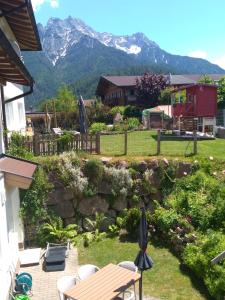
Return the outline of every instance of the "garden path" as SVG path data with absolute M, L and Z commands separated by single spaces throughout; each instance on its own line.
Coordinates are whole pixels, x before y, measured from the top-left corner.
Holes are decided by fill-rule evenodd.
M 68 258 L 66 260 L 66 266 L 64 271 L 50 272 L 44 272 L 42 269 L 42 259 L 39 265 L 35 266 L 27 267 L 22 267 L 19 272 L 27 272 L 31 274 L 33 279 L 33 285 L 32 289 L 33 295 L 31 298 L 33 300 L 59 300 L 57 289 L 57 280 L 61 277 L 65 275 L 75 275 L 77 271 L 78 263 L 78 256 L 76 248 L 70 249 Z

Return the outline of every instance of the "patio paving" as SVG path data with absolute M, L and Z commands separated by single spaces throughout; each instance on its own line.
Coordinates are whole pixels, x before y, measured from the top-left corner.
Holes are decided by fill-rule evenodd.
M 66 259 L 66 266 L 64 271 L 50 272 L 46 272 L 42 270 L 42 259 L 39 265 L 28 267 L 22 267 L 19 272 L 27 272 L 31 274 L 33 278 L 33 285 L 32 289 L 33 295 L 31 299 L 34 300 L 58 300 L 59 298 L 57 290 L 57 280 L 61 277 L 65 275 L 75 275 L 77 271 L 78 263 L 78 257 L 76 248 L 69 249 L 69 255 Z

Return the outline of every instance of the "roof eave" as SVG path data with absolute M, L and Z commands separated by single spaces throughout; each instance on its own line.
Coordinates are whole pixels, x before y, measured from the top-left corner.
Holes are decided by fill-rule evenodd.
M 0 69 L 0 78 L 9 82 L 30 86 L 33 85 L 34 81 L 32 77 L 19 57 L 15 51 L 2 30 L 0 28 L 0 45 L 3 50 L 5 54 L 5 58 L 9 57 L 12 66 L 15 66 L 15 72 L 19 71 L 20 74 L 16 75 L 17 74 L 10 75 L 10 71 L 6 77 L 6 74 L 1 74 L 1 66 Z M 21 78 L 17 77 L 21 74 Z M 24 81 L 21 81 L 23 77 Z M 20 79 L 15 79 L 18 78 Z

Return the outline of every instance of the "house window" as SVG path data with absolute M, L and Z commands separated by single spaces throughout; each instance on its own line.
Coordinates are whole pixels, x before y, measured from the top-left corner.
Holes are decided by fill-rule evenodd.
M 11 103 L 9 103 L 5 105 L 6 115 L 6 121 L 8 129 L 10 127 L 11 127 L 13 120 L 13 115 L 14 117 L 13 110 L 13 104 Z
M 19 120 L 22 121 L 24 120 L 24 115 L 25 115 L 24 111 L 24 107 L 23 103 L 18 103 L 18 112 Z
M 188 100 L 187 98 L 188 102 L 189 103 L 193 103 L 194 96 L 192 94 L 188 94 Z
M 134 90 L 132 88 L 130 91 L 130 95 L 133 96 L 134 96 Z

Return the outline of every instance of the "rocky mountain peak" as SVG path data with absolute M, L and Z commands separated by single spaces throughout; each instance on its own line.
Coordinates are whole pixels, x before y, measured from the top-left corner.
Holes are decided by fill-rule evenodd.
M 73 45 L 78 43 L 83 36 L 86 35 L 97 40 L 103 44 L 108 47 L 112 47 L 119 50 L 126 52 L 128 54 L 138 55 L 142 51 L 142 47 L 146 46 L 153 47 L 158 47 L 158 45 L 152 41 L 149 40 L 144 34 L 139 32 L 129 36 L 128 35 L 124 36 L 114 35 L 110 33 L 105 32 L 101 33 L 96 31 L 79 19 L 70 16 L 64 20 L 57 18 L 50 18 L 46 26 L 39 24 L 40 35 L 42 40 L 43 48 L 47 56 L 54 66 L 60 58 L 65 57 L 70 49 Z

